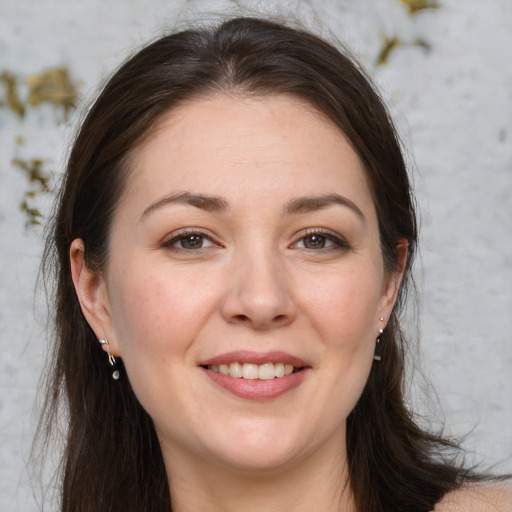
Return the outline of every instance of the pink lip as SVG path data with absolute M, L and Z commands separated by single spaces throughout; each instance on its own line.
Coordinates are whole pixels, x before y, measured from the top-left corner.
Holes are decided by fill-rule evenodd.
M 228 375 L 225 375 L 203 368 L 206 375 L 216 384 L 222 388 L 241 398 L 257 401 L 262 401 L 276 398 L 297 387 L 311 370 L 306 368 L 298 372 L 282 377 L 269 380 L 252 380 L 240 378 L 235 378 Z
M 235 351 L 213 357 L 200 363 L 199 366 L 207 366 L 223 364 L 242 363 L 258 364 L 259 365 L 267 363 L 276 363 L 280 362 L 286 364 L 290 364 L 297 368 L 308 366 L 308 364 L 299 358 L 285 352 L 279 351 L 258 352 L 248 351 Z
M 204 361 L 200 365 L 205 373 L 214 383 L 238 397 L 255 401 L 262 401 L 276 398 L 299 386 L 311 369 L 304 360 L 287 353 L 279 351 L 262 352 L 242 351 L 236 351 L 216 356 Z M 255 380 L 236 378 L 209 370 L 207 366 L 236 363 L 234 362 L 255 364 L 278 363 L 290 364 L 297 368 L 303 369 L 293 374 L 270 380 Z

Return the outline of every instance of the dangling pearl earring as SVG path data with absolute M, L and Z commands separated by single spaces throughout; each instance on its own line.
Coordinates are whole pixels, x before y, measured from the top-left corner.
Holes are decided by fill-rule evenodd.
M 114 380 L 118 380 L 120 375 L 119 371 L 115 368 L 116 366 L 116 361 L 115 357 L 111 354 L 110 350 L 110 346 L 108 340 L 105 338 L 99 340 L 100 345 L 106 345 L 107 347 L 108 361 L 112 368 L 113 368 L 112 377 Z

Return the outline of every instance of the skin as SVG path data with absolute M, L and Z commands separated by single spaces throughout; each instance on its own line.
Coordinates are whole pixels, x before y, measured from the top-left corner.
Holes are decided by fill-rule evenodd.
M 476 484 L 465 486 L 459 490 L 448 494 L 436 507 L 434 512 L 512 512 L 512 486 L 509 480 L 509 483 L 481 484 Z
M 113 219 L 108 265 L 100 275 L 85 266 L 83 241 L 75 240 L 70 249 L 73 280 L 85 316 L 99 339 L 107 337 L 112 355 L 122 357 L 135 394 L 154 421 L 169 477 L 172 499 L 178 510 L 245 510 L 256 511 L 355 510 L 346 481 L 345 421 L 362 392 L 373 363 L 374 350 L 379 329 L 384 327 L 395 302 L 401 274 L 385 272 L 380 248 L 377 217 L 361 161 L 339 129 L 301 100 L 285 95 L 251 99 L 220 95 L 192 100 L 169 113 L 152 136 L 136 152 L 128 182 Z M 234 350 L 283 351 L 303 359 L 308 367 L 299 385 L 274 399 L 252 400 L 233 395 L 210 379 L 200 362 Z M 335 193 L 349 201 L 304 209 L 290 208 L 292 200 Z M 212 209 L 212 204 L 166 199 L 185 193 L 220 197 L 223 208 Z M 183 246 L 192 232 L 201 237 L 199 246 Z M 405 263 L 406 242 L 399 243 L 399 263 Z

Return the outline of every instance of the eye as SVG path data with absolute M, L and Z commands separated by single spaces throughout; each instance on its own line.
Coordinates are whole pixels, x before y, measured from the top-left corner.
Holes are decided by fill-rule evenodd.
M 344 238 L 330 231 L 320 230 L 312 230 L 314 231 L 307 232 L 296 242 L 291 246 L 294 248 L 312 251 L 333 251 L 346 249 L 350 249 L 350 246 Z
M 203 247 L 207 241 L 202 235 L 196 234 L 192 234 L 185 237 L 179 238 L 178 242 L 182 248 L 187 249 L 198 249 Z
M 166 248 L 170 248 L 178 250 L 191 251 L 202 249 L 217 245 L 206 235 L 199 232 L 182 232 L 177 234 L 162 244 Z
M 323 249 L 329 241 L 323 236 L 315 234 L 303 238 L 301 241 L 306 249 Z

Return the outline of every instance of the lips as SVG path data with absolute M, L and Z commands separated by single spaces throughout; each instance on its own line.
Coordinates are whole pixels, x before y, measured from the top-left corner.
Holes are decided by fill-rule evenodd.
M 284 352 L 277 351 L 264 353 L 245 351 L 237 351 L 210 358 L 200 364 L 207 376 L 218 386 L 242 398 L 254 400 L 265 400 L 278 397 L 298 386 L 309 372 L 310 368 L 305 361 Z
M 229 364 L 238 362 L 242 364 L 245 363 L 260 365 L 267 363 L 280 363 L 289 364 L 295 367 L 300 368 L 308 366 L 306 362 L 297 357 L 282 351 L 261 352 L 243 351 L 236 351 L 214 357 L 206 360 L 200 363 L 200 366 L 210 366 L 224 364 Z

